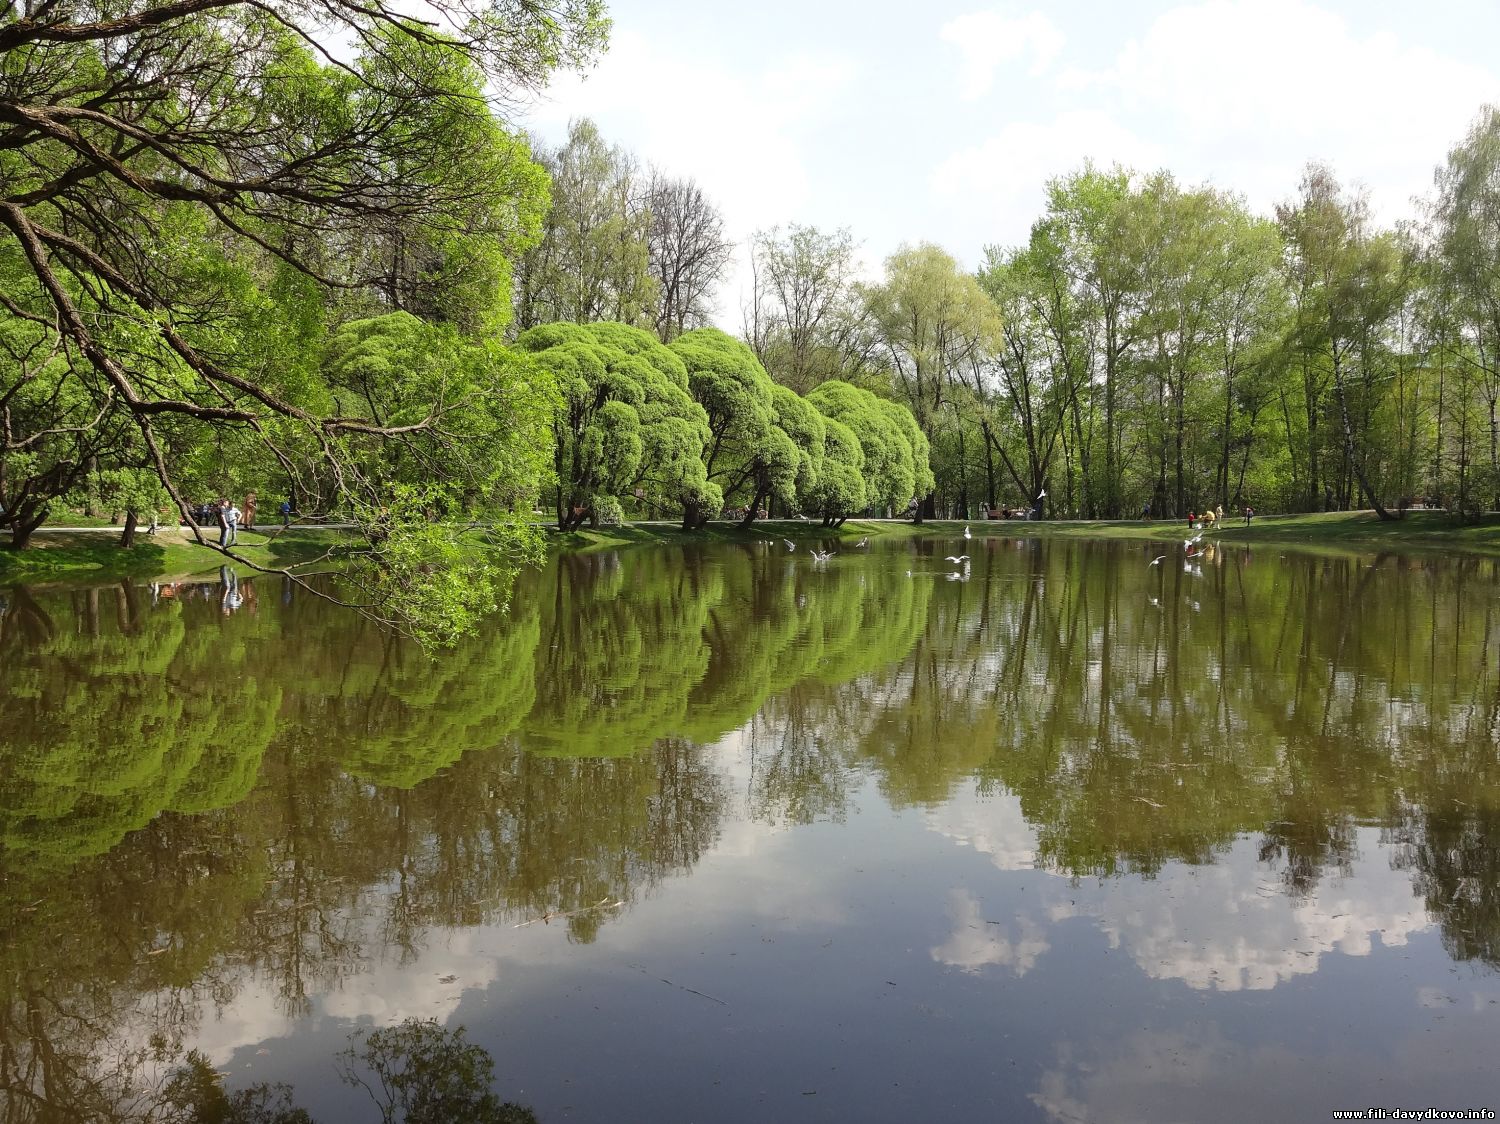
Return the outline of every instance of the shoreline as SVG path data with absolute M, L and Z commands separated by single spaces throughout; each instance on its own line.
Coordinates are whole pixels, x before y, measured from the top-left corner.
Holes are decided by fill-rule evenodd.
M 1441 551 L 1480 556 L 1500 556 L 1500 515 L 1491 515 L 1476 523 L 1454 523 L 1445 512 L 1410 511 L 1403 520 L 1384 522 L 1368 511 L 1289 515 L 1256 515 L 1249 527 L 1235 517 L 1205 534 L 1204 540 L 1243 545 L 1267 544 L 1303 550 L 1364 553 L 1382 550 L 1417 552 Z M 39 530 L 32 546 L 18 553 L 0 544 L 0 585 L 210 575 L 224 562 L 218 552 L 198 546 L 177 528 L 152 538 L 140 533 L 136 545 L 124 551 L 115 544 L 119 527 Z M 742 531 L 737 522 L 715 521 L 699 531 L 683 531 L 677 522 L 641 522 L 565 532 L 547 528 L 548 552 L 582 552 L 646 545 L 747 542 L 770 539 L 855 541 L 860 538 L 949 538 L 962 534 L 963 520 L 850 520 L 839 528 L 826 528 L 814 520 L 759 520 Z M 975 539 L 1032 537 L 1095 540 L 1180 541 L 1190 534 L 1184 520 L 980 520 L 967 522 Z M 338 528 L 295 527 L 241 533 L 241 551 L 260 566 L 294 568 L 316 564 L 341 533 Z M 242 577 L 255 574 L 253 568 L 236 566 Z

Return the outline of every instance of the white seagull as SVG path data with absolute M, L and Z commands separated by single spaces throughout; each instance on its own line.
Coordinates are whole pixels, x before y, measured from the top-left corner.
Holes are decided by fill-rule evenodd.
M 810 551 L 815 562 L 820 563 L 826 562 L 837 553 L 835 552 L 825 552 L 814 548 Z
M 792 540 L 784 539 L 784 543 L 789 551 L 795 551 L 795 544 Z
M 865 548 L 869 547 L 869 540 L 867 536 L 854 545 L 856 549 Z
M 957 564 L 968 564 L 970 559 L 968 555 L 962 555 L 960 556 L 947 556 L 944 560 Z
M 1154 558 L 1148 565 L 1154 566 L 1162 562 L 1167 556 L 1164 554 Z
M 969 525 L 966 525 L 964 529 L 963 536 L 966 541 L 972 538 L 970 527 Z

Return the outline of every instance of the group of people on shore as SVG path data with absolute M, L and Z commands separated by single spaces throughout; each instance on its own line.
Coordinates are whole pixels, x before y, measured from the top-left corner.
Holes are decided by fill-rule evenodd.
M 1190 530 L 1199 527 L 1207 529 L 1223 522 L 1226 516 L 1222 504 L 1216 507 L 1209 507 L 1200 512 L 1190 509 L 1187 514 L 1187 525 Z M 1243 508 L 1241 513 L 1245 525 L 1249 525 L 1255 513 L 1253 507 L 1247 504 Z M 1140 518 L 1147 521 L 1151 516 L 1151 505 L 1148 501 L 1143 507 Z
M 1225 520 L 1224 506 L 1220 505 L 1216 508 L 1210 507 L 1199 513 L 1189 509 L 1187 516 L 1187 524 L 1189 529 L 1199 526 L 1206 529 L 1211 528 Z M 1245 505 L 1242 511 L 1243 520 L 1245 525 L 1250 525 L 1255 510 L 1249 505 Z

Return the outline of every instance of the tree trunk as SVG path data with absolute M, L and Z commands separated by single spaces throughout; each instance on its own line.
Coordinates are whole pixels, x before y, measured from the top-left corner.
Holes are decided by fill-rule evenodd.
M 997 499 L 993 453 L 991 446 L 992 436 L 987 420 L 981 423 L 986 459 L 986 508 L 995 508 Z
M 85 489 L 85 507 L 84 514 L 90 518 L 99 518 L 102 513 L 100 506 L 98 480 L 97 482 L 98 462 L 97 456 L 89 456 L 86 461 L 87 485 Z
M 1382 505 L 1372 486 L 1356 453 L 1344 384 L 1339 366 L 1335 363 L 1334 378 L 1344 439 L 1344 452 L 1346 460 L 1358 481 L 1360 488 L 1382 521 L 1394 521 L 1400 518 L 1399 514 L 1393 514 Z
M 127 509 L 122 533 L 118 544 L 120 548 L 127 549 L 133 546 L 137 527 L 137 512 L 133 509 Z
M 25 517 L 19 517 L 11 524 L 12 534 L 11 548 L 18 550 L 26 549 L 29 545 L 33 533 L 42 525 L 45 520 L 47 513 L 45 507 L 41 512 Z
M 766 491 L 757 491 L 753 496 L 738 526 L 741 530 L 749 528 L 756 518 L 759 507 L 768 497 Z

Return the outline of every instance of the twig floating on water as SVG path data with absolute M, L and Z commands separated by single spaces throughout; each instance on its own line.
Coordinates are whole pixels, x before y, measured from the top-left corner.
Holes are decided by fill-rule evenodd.
M 556 918 L 564 918 L 593 911 L 597 909 L 613 909 L 621 907 L 624 903 L 623 899 L 610 903 L 607 896 L 594 904 L 569 911 L 554 912 L 547 912 L 540 916 L 515 924 L 512 928 L 526 927 L 539 921 L 545 924 Z

